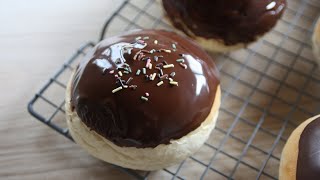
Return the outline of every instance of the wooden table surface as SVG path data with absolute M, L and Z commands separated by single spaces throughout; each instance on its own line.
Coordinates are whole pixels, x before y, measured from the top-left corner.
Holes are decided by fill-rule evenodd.
M 33 118 L 27 111 L 27 104 L 34 94 L 61 65 L 80 45 L 90 40 L 97 40 L 100 29 L 106 19 L 121 1 L 113 0 L 58 0 L 52 1 L 32 0 L 28 1 L 16 0 L 0 1 L 0 85 L 0 179 L 93 179 L 128 179 L 128 176 L 91 157 L 76 145 Z

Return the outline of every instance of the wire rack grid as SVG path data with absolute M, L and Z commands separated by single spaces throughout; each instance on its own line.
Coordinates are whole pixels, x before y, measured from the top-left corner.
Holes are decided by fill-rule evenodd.
M 224 54 L 211 54 L 215 60 L 221 73 L 222 101 L 219 118 L 216 126 L 209 139 L 198 152 L 180 164 L 155 172 L 145 172 L 129 170 L 114 166 L 138 179 L 277 179 L 281 151 L 288 137 L 294 128 L 307 118 L 320 112 L 320 74 L 312 56 L 311 37 L 313 27 L 320 11 L 320 3 L 316 0 L 290 0 L 286 11 L 276 27 L 257 42 L 244 49 Z M 80 48 L 76 52 L 33 98 L 28 105 L 29 112 L 38 119 L 71 140 L 64 118 L 64 97 L 66 84 L 73 70 L 84 55 L 93 47 L 94 43 L 90 42 Z M 174 30 L 165 19 L 161 6 L 161 2 L 157 0 L 125 0 L 106 22 L 101 31 L 100 40 L 119 32 L 140 28 Z

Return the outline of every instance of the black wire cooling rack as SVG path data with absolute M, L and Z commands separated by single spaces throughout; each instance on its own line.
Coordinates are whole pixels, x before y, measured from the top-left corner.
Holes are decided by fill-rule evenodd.
M 141 172 L 116 167 L 138 179 L 277 179 L 281 151 L 292 130 L 305 119 L 320 112 L 320 74 L 312 56 L 311 37 L 313 27 L 320 11 L 320 2 L 316 0 L 288 0 L 287 10 L 275 28 L 258 41 L 245 49 L 223 54 L 212 54 L 221 73 L 222 101 L 219 118 L 216 126 L 209 139 L 197 153 L 178 165 L 154 172 Z M 95 45 L 91 42 L 79 48 L 76 52 L 40 90 L 28 104 L 28 111 L 39 120 L 66 137 L 71 140 L 64 118 L 64 93 L 68 79 L 79 60 Z M 140 28 L 172 29 L 164 17 L 161 7 L 161 2 L 154 0 L 126 0 L 105 23 L 101 32 L 100 40 L 106 37 L 119 32 Z

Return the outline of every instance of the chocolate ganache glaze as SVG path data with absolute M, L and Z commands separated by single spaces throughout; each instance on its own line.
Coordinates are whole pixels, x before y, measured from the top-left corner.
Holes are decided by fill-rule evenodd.
M 160 144 L 169 144 L 170 140 L 180 138 L 197 128 L 206 118 L 211 111 L 219 83 L 218 72 L 211 58 L 200 48 L 191 41 L 174 33 L 161 30 L 137 30 L 122 35 L 109 38 L 101 42 L 89 53 L 79 65 L 73 77 L 71 88 L 71 108 L 76 111 L 82 122 L 91 129 L 119 146 L 134 147 L 142 148 L 147 147 L 154 147 Z
M 194 35 L 209 39 L 214 38 L 212 39 L 221 40 L 226 45 L 233 45 L 239 43 L 248 43 L 254 41 L 259 36 L 270 30 L 281 16 L 285 8 L 286 4 L 286 0 L 163 0 L 163 6 L 172 22 L 175 27 L 183 31 L 188 35 L 192 37 Z
M 299 180 L 319 180 L 320 178 L 320 118 L 317 118 L 307 125 L 303 131 L 300 137 L 299 144 L 299 150 L 297 164 L 297 168 L 296 179 Z

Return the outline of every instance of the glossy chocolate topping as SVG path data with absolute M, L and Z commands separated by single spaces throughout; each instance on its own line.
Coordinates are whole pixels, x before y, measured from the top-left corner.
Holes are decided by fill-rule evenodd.
M 140 30 L 107 39 L 99 43 L 85 58 L 80 64 L 75 73 L 72 84 L 72 98 L 71 103 L 81 120 L 90 128 L 119 146 L 148 147 L 154 147 L 160 144 L 168 144 L 171 139 L 177 139 L 182 137 L 198 127 L 206 119 L 212 108 L 218 84 L 218 72 L 211 58 L 200 48 L 189 40 L 171 32 L 156 30 Z
M 299 180 L 319 180 L 320 178 L 320 118 L 316 118 L 318 119 L 314 120 L 306 126 L 302 133 L 300 137 L 299 144 L 299 151 L 298 155 L 297 168 L 296 179 Z
M 213 38 L 214 39 L 223 41 L 225 45 L 233 45 L 239 43 L 248 43 L 254 41 L 259 36 L 270 30 L 281 16 L 285 8 L 286 4 L 285 0 L 163 0 L 163 6 L 172 22 L 175 27 L 183 31 L 189 36 L 193 37 L 192 34 L 209 39 Z

